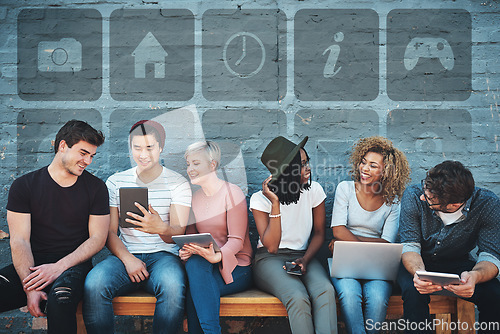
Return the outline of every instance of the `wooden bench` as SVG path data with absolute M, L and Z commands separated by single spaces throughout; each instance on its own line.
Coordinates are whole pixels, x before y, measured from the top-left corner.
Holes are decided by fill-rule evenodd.
M 247 291 L 231 295 L 221 297 L 220 317 L 287 317 L 287 312 L 280 300 L 271 295 L 256 289 L 252 289 Z M 431 295 L 430 313 L 442 322 L 460 321 L 460 323 L 467 323 L 469 330 L 466 331 L 460 330 L 456 333 L 474 333 L 473 328 L 475 317 L 474 304 L 458 298 L 443 296 Z M 129 295 L 114 298 L 113 303 L 114 311 L 115 315 L 132 315 L 153 316 L 156 298 L 144 292 L 137 292 Z M 403 313 L 403 302 L 400 296 L 391 296 L 388 307 L 387 314 L 387 319 L 397 319 L 402 317 Z M 86 332 L 82 316 L 80 303 L 77 313 L 78 329 L 78 334 L 85 334 Z M 451 334 L 452 330 L 441 329 L 437 328 L 436 333 L 443 334 Z M 336 309 L 339 310 L 339 304 Z

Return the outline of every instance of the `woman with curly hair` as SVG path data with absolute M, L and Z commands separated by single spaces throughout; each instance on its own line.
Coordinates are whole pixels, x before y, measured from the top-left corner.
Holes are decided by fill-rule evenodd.
M 338 185 L 336 190 L 331 224 L 334 238 L 329 245 L 332 251 L 336 240 L 366 242 L 394 242 L 397 236 L 400 210 L 399 201 L 407 184 L 410 180 L 410 167 L 404 154 L 393 146 L 392 142 L 383 137 L 375 136 L 359 140 L 354 146 L 350 158 L 352 168 L 350 172 L 353 181 L 343 181 Z M 387 307 L 392 288 L 391 282 L 382 280 L 361 280 L 349 278 L 331 278 L 337 292 L 346 328 L 349 333 L 366 333 L 365 326 L 365 321 L 370 319 L 375 323 L 384 321 Z

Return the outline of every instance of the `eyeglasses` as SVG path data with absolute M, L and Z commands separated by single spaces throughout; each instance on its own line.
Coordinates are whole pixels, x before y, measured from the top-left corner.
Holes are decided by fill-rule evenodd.
M 425 201 L 429 207 L 436 206 L 440 206 L 443 204 L 439 203 L 431 203 L 429 198 L 427 196 L 425 192 L 425 180 L 421 180 L 421 183 L 424 199 L 425 197 Z
M 302 161 L 301 164 L 301 168 L 308 167 L 310 167 L 310 163 L 308 159 L 307 161 Z

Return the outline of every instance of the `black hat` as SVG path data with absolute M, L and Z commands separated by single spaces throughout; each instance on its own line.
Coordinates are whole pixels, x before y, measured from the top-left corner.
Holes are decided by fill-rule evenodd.
M 307 135 L 298 145 L 297 145 L 285 138 L 280 136 L 271 141 L 267 146 L 264 151 L 261 158 L 262 163 L 266 166 L 269 171 L 271 172 L 273 181 L 279 178 L 279 177 L 288 166 L 294 157 L 298 154 L 300 149 L 303 148 L 308 139 Z

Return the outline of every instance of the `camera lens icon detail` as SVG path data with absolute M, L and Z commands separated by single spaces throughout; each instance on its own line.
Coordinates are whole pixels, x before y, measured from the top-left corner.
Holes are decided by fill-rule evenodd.
M 82 66 L 82 44 L 73 38 L 64 38 L 58 41 L 43 41 L 38 44 L 38 70 L 45 72 L 77 72 L 81 70 Z

